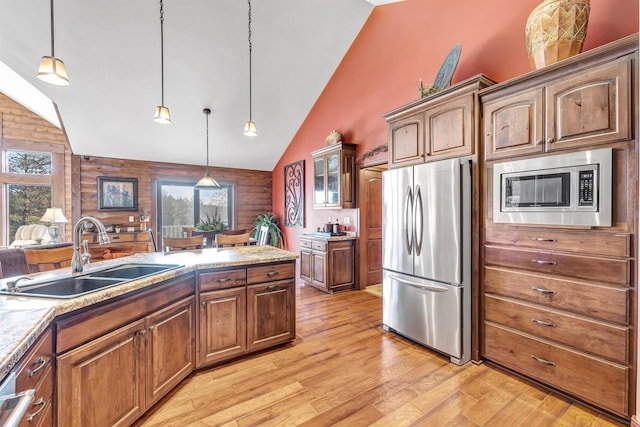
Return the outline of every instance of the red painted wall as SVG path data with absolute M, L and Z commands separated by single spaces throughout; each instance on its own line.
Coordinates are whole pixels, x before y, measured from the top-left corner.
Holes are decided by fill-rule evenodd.
M 283 227 L 287 250 L 298 251 L 298 233 L 313 231 L 330 217 L 350 216 L 353 224 L 357 224 L 358 210 L 313 210 L 313 167 L 310 152 L 324 146 L 324 139 L 333 128 L 343 133 L 343 140 L 358 144 L 357 156 L 376 145 L 386 143 L 387 129 L 382 114 L 418 98 L 417 86 L 419 78 L 432 83 L 445 56 L 456 43 L 462 43 L 461 59 L 451 82 L 455 83 L 480 73 L 500 82 L 530 71 L 525 45 L 524 28 L 528 15 L 542 0 L 407 0 L 375 8 L 273 171 L 273 210 L 281 219 L 284 211 L 283 187 L 283 166 L 305 158 L 306 229 Z M 638 0 L 591 0 L 591 11 L 584 51 L 638 32 Z

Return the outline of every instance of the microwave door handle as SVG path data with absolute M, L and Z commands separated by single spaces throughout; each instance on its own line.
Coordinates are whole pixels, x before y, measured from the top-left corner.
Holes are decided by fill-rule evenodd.
M 403 227 L 402 231 L 405 243 L 406 250 L 408 255 L 412 254 L 413 248 L 413 225 L 411 219 L 411 213 L 413 209 L 413 197 L 412 190 L 411 186 L 407 186 L 407 193 L 404 204 Z
M 416 250 L 416 255 L 419 256 L 421 255 L 421 251 L 423 234 L 423 212 L 421 190 L 419 184 L 416 188 L 416 192 L 414 206 L 414 213 L 413 217 L 414 221 L 414 239 Z

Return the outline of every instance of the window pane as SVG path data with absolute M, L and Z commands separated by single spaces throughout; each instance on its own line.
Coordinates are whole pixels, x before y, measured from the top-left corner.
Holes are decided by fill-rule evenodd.
M 222 185 L 220 188 L 208 189 L 202 189 L 198 190 L 200 194 L 199 212 L 201 221 L 207 221 L 209 218 L 213 220 L 220 220 L 226 228 L 230 228 L 230 211 L 229 198 L 230 188 Z
M 9 209 L 8 213 L 9 223 L 9 244 L 15 239 L 15 234 L 18 227 L 22 225 L 37 223 L 45 212 L 47 208 L 52 206 L 52 186 L 37 185 L 7 184 L 8 203 Z
M 51 153 L 41 153 L 22 151 L 6 151 L 6 156 L 7 162 L 6 169 L 8 173 L 41 175 L 51 175 L 52 167 L 52 158 Z
M 161 188 L 162 193 L 161 208 L 162 237 L 183 237 L 182 231 L 182 227 L 194 227 L 194 190 L 193 186 L 179 185 L 167 185 L 163 184 Z

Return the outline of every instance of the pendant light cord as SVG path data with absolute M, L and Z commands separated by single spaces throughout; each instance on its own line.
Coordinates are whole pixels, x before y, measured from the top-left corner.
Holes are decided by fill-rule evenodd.
M 251 38 L 252 34 L 251 27 L 252 20 L 251 9 L 251 0 L 248 0 L 248 32 L 249 54 L 249 92 L 250 108 L 250 112 L 249 121 L 252 122 L 252 43 Z
M 160 0 L 160 16 L 161 38 L 161 105 L 164 106 L 164 42 L 163 31 L 164 15 L 163 0 Z
M 208 109 L 204 109 L 203 112 L 205 113 L 206 117 L 206 163 L 207 171 L 208 173 L 209 165 L 209 118 L 210 110 Z
M 54 48 L 54 1 L 50 0 L 50 18 L 51 38 L 51 57 L 53 58 L 55 57 Z

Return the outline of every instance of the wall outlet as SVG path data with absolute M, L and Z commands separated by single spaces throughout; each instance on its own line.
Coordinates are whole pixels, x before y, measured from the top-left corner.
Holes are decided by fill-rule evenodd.
M 129 215 L 128 218 L 129 222 L 132 223 L 135 221 L 134 215 Z
M 343 222 L 343 224 L 348 225 L 351 223 L 351 219 L 350 216 L 345 216 Z

